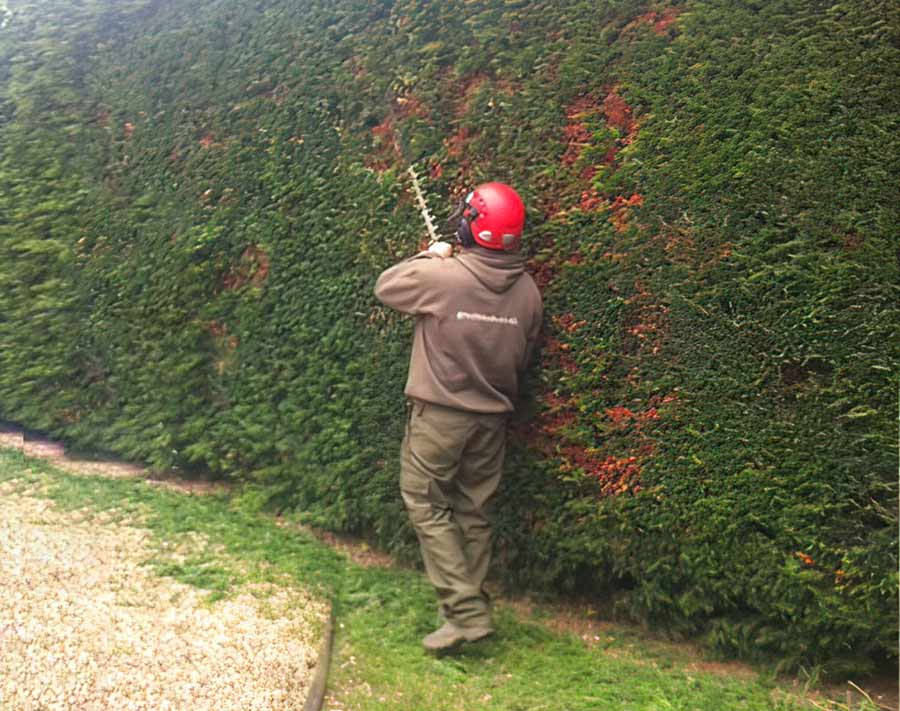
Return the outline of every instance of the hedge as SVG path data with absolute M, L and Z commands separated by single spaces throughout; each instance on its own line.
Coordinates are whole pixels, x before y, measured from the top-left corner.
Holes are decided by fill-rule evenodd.
M 301 512 L 320 526 L 369 535 L 386 549 L 411 558 L 416 550 L 396 489 L 410 323 L 376 303 L 371 290 L 379 271 L 417 249 L 424 235 L 405 171 L 415 165 L 439 217 L 474 183 L 494 178 L 515 184 L 528 203 L 528 262 L 547 301 L 545 341 L 517 418 L 497 519 L 497 568 L 510 586 L 587 595 L 605 610 L 674 633 L 701 636 L 721 654 L 779 660 L 786 669 L 815 663 L 833 674 L 897 660 L 898 245 L 898 12 L 888 2 L 686 2 L 335 0 L 210 0 L 189 4 L 166 0 L 8 0 L 0 52 L 0 417 L 163 468 L 206 471 L 245 484 L 245 500 L 270 509 Z

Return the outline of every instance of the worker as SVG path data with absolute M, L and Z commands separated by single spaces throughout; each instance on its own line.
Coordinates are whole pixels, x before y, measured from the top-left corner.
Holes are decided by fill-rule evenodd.
M 400 490 L 420 546 L 426 572 L 437 593 L 443 625 L 423 639 L 425 650 L 436 654 L 493 634 L 490 603 L 485 587 L 491 553 L 491 529 L 487 510 L 501 479 L 509 415 L 514 411 L 522 379 L 541 329 L 543 310 L 541 295 L 525 266 L 520 248 L 525 219 L 524 203 L 512 187 L 496 182 L 482 185 L 469 193 L 458 209 L 458 254 L 449 242 L 437 241 L 430 248 L 384 271 L 376 282 L 375 295 L 385 305 L 416 318 L 407 384 L 408 413 L 401 454 Z

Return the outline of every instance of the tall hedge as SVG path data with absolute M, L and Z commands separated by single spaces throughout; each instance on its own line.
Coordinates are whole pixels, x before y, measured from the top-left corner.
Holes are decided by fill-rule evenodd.
M 246 484 L 245 496 L 264 506 L 301 511 L 320 525 L 372 535 L 386 548 L 410 556 L 415 548 L 396 489 L 410 323 L 376 304 L 371 289 L 379 271 L 417 249 L 424 235 L 405 171 L 414 164 L 439 216 L 476 182 L 493 178 L 515 184 L 528 203 L 528 260 L 548 304 L 545 341 L 520 409 L 497 513 L 497 563 L 510 584 L 590 594 L 608 610 L 675 633 L 701 634 L 720 652 L 842 670 L 897 660 L 897 519 L 898 269 L 898 12 L 893 3 L 691 0 L 686 4 L 560 0 L 307 0 L 126 0 L 7 0 L 0 31 L 0 417 L 162 467 L 199 468 Z

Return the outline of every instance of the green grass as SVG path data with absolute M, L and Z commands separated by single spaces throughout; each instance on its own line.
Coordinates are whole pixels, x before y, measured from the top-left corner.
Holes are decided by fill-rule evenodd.
M 8 450 L 0 450 L 0 482 L 16 482 L 17 490 L 52 499 L 62 510 L 89 509 L 115 520 L 136 523 L 152 531 L 159 554 L 147 562 L 158 573 L 210 591 L 210 602 L 227 595 L 232 586 L 251 580 L 291 581 L 334 600 L 338 626 L 330 683 L 331 698 L 343 708 L 412 710 L 471 709 L 602 711 L 808 709 L 806 701 L 790 695 L 768 672 L 750 680 L 717 673 L 691 673 L 676 653 L 657 642 L 641 640 L 628 631 L 607 635 L 602 643 L 591 649 L 575 636 L 552 632 L 535 620 L 523 620 L 507 606 L 498 610 L 498 637 L 441 658 L 426 656 L 419 641 L 437 623 L 433 594 L 423 577 L 414 571 L 360 567 L 297 527 L 280 525 L 275 519 L 239 508 L 225 496 L 188 496 L 135 481 L 69 475 L 42 461 Z M 167 554 L 171 550 L 189 551 L 179 559 Z

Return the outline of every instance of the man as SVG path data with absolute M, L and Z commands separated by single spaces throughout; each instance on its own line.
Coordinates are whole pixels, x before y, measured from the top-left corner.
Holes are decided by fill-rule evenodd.
M 385 271 L 376 282 L 375 294 L 385 305 L 417 317 L 406 392 L 410 407 L 401 456 L 400 490 L 420 544 L 427 573 L 438 594 L 444 625 L 423 640 L 426 651 L 440 652 L 493 634 L 489 599 L 484 589 L 491 552 L 491 531 L 486 509 L 500 482 L 505 449 L 507 420 L 517 398 L 520 382 L 542 325 L 542 298 L 533 280 L 524 270 L 524 259 L 519 250 L 525 217 L 523 202 L 513 188 L 501 183 L 487 183 L 470 192 L 461 206 L 458 233 L 462 253 L 452 257 L 452 245 L 437 241 L 431 248 Z

